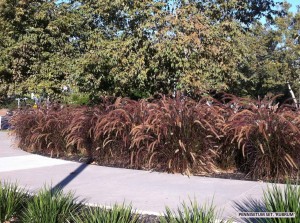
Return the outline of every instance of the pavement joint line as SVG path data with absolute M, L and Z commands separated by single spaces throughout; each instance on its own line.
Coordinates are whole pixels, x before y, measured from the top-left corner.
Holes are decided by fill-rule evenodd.
M 260 187 L 260 189 L 264 189 L 261 187 L 263 182 L 258 182 L 260 183 L 259 185 L 255 185 L 242 193 L 240 195 L 236 196 L 230 200 L 225 203 L 224 205 L 225 205 L 232 202 L 239 199 L 236 199 L 240 197 L 245 197 L 245 198 L 248 196 L 244 196 L 248 194 L 249 196 L 248 192 L 254 189 L 255 188 Z

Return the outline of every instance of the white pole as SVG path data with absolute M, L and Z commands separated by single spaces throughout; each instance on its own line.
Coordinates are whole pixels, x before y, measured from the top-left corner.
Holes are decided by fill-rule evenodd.
M 15 99 L 17 100 L 18 104 L 18 109 L 20 109 L 20 98 Z
M 298 103 L 294 93 L 291 87 L 289 82 L 287 82 L 288 88 L 292 97 L 293 100 L 296 106 L 297 109 L 298 107 Z

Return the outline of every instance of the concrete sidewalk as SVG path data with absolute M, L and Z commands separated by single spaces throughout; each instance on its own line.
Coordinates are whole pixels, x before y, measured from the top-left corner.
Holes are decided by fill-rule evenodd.
M 233 207 L 233 202 L 245 200 L 246 198 L 261 199 L 263 190 L 267 188 L 267 183 L 246 181 L 221 179 L 201 177 L 189 177 L 178 174 L 171 174 L 134 170 L 87 165 L 79 163 L 48 158 L 41 156 L 29 154 L 25 152 L 13 147 L 13 143 L 7 132 L 0 132 L 0 177 L 1 181 L 6 180 L 16 182 L 20 185 L 32 191 L 36 190 L 46 185 L 56 185 L 60 182 L 64 187 L 65 191 L 74 191 L 76 195 L 83 199 L 87 199 L 87 202 L 92 203 L 109 206 L 115 203 L 131 203 L 134 208 L 145 213 L 158 215 L 164 212 L 166 205 L 172 209 L 176 209 L 182 201 L 188 201 L 195 198 L 199 204 L 202 204 L 213 201 L 217 208 L 223 212 L 222 217 L 237 216 L 237 212 Z

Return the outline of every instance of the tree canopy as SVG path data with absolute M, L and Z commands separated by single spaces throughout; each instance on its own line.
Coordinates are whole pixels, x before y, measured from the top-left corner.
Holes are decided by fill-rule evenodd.
M 285 91 L 287 81 L 291 82 L 294 89 L 299 89 L 299 72 L 300 12 L 290 13 L 288 3 L 277 3 L 272 0 L 212 0 L 146 0 L 142 1 L 126 0 L 111 1 L 107 0 L 74 0 L 66 1 L 44 0 L 0 0 L 0 82 L 0 96 L 5 97 L 12 95 L 27 95 L 32 92 L 40 93 L 44 88 L 53 96 L 59 97 L 62 93 L 62 86 L 68 86 L 75 91 L 84 93 L 95 98 L 101 95 L 119 95 L 140 98 L 149 96 L 155 93 L 170 93 L 176 90 L 181 90 L 189 93 L 198 92 L 222 91 L 256 97 L 263 96 L 269 92 L 277 94 Z M 267 20 L 263 25 L 261 18 Z

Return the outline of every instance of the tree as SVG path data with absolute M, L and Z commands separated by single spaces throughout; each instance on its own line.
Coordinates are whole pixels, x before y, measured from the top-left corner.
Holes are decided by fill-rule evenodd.
M 252 24 L 264 17 L 272 21 L 274 15 L 282 15 L 282 10 L 276 10 L 276 6 L 280 6 L 282 3 L 271 0 L 172 0 L 172 10 L 194 2 L 197 6 L 198 10 L 208 16 L 213 23 L 225 21 L 237 21 L 244 26 L 248 27 Z
M 7 84 L 5 89 L 8 94 L 27 94 L 33 91 L 39 91 L 44 87 L 48 88 L 48 91 L 53 94 L 59 94 L 61 86 L 63 83 L 68 81 L 69 75 L 77 70 L 75 61 L 79 56 L 80 50 L 79 39 L 82 40 L 81 32 L 85 26 L 85 22 L 82 15 L 75 10 L 71 10 L 72 5 L 65 3 L 58 4 L 53 0 L 36 0 L 26 1 L 18 0 L 16 1 L 2 0 L 0 10 L 0 25 L 3 32 L 3 36 L 7 36 L 8 40 L 1 45 L 1 72 L 3 75 L 1 81 Z
M 91 9 L 96 25 L 88 43 L 88 49 L 83 58 L 84 75 L 79 77 L 82 89 L 93 89 L 97 92 L 110 93 L 140 97 L 152 94 L 156 92 L 166 93 L 171 92 L 175 89 L 196 90 L 206 91 L 210 89 L 226 89 L 237 74 L 236 65 L 240 58 L 241 48 L 235 48 L 239 45 L 237 37 L 243 34 L 240 24 L 234 21 L 225 20 L 217 23 L 212 23 L 210 19 L 200 12 L 196 3 L 187 3 L 170 11 L 169 2 L 149 1 L 140 2 L 124 1 L 112 2 L 100 1 L 94 2 L 88 1 L 81 5 L 87 9 Z
M 202 0 L 147 0 L 143 1 L 123 0 L 116 1 L 102 0 L 82 0 L 57 3 L 55 0 L 1 0 L 0 9 L 0 27 L 3 31 L 0 46 L 0 72 L 1 90 L 4 94 L 24 94 L 34 91 L 39 91 L 45 87 L 49 93 L 60 95 L 62 85 L 68 85 L 95 98 L 103 94 L 129 96 L 133 98 L 147 97 L 155 93 L 170 93 L 178 89 L 192 93 L 196 91 L 207 92 L 213 90 L 234 92 L 240 95 L 255 95 L 257 89 L 264 85 L 261 95 L 270 89 L 269 81 L 273 78 L 271 68 L 275 62 L 282 69 L 282 60 L 285 50 L 271 49 L 281 34 L 277 30 L 257 25 L 257 20 L 264 15 L 270 18 L 277 13 L 279 18 L 288 18 L 279 14 L 285 10 L 273 10 L 274 1 L 246 0 L 241 1 L 231 0 L 216 0 L 212 1 Z M 255 47 L 259 40 L 264 44 L 260 47 Z M 241 88 L 245 83 L 246 89 Z M 295 61 L 292 57 L 289 61 Z M 271 59 L 267 60 L 266 55 Z
M 233 85 L 232 92 L 236 94 L 240 92 L 244 95 L 260 96 L 262 97 L 269 92 L 276 94 L 285 93 L 288 89 L 287 82 L 291 82 L 292 88 L 298 92 L 299 86 L 298 82 L 300 73 L 299 72 L 299 60 L 300 56 L 298 39 L 300 27 L 299 12 L 294 14 L 289 11 L 290 5 L 284 2 L 283 6 L 284 16 L 278 16 L 274 19 L 274 23 L 267 23 L 263 25 L 260 23 L 256 23 L 246 35 L 244 39 L 242 40 L 248 50 L 246 58 L 239 68 L 246 78 L 235 85 Z

